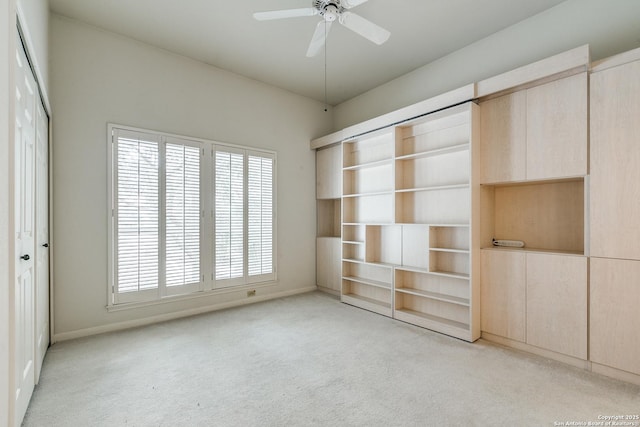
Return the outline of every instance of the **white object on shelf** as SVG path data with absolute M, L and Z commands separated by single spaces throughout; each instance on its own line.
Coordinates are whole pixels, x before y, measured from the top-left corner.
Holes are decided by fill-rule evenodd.
M 492 243 L 494 246 L 507 247 L 523 248 L 526 244 L 522 241 L 516 240 L 506 240 L 502 239 L 496 240 L 497 239 L 492 239 Z

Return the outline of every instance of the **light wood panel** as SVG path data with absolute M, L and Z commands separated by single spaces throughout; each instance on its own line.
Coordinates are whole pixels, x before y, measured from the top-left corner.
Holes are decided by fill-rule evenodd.
M 342 149 L 340 144 L 316 151 L 316 199 L 339 199 L 342 195 Z
M 484 80 L 477 83 L 477 93 L 478 97 L 484 97 L 499 92 L 511 89 L 515 87 L 526 85 L 541 79 L 563 73 L 567 73 L 575 70 L 586 71 L 590 62 L 589 45 L 584 45 L 507 72 Z
M 566 251 L 583 254 L 584 248 L 584 182 L 580 180 L 572 181 L 541 183 L 525 185 L 499 186 L 494 189 L 494 237 L 498 239 L 521 240 L 525 242 L 526 248 L 535 249 Z
M 481 183 L 493 183 L 498 182 L 521 181 L 526 178 L 526 91 L 521 91 L 493 99 L 481 103 L 480 107 L 481 111 L 480 141 L 481 171 L 480 177 Z
M 580 176 L 587 175 L 587 111 L 588 107 L 587 94 L 588 89 L 587 72 L 541 85 L 527 90 L 527 126 L 526 176 L 527 180 Z
M 528 253 L 526 257 L 526 331 L 527 343 L 539 347 L 586 360 L 587 354 L 587 257 L 540 254 Z
M 631 259 L 640 259 L 640 222 L 637 214 L 640 210 L 640 148 L 638 136 L 640 135 L 640 61 L 608 69 L 591 75 L 591 169 L 590 192 L 591 237 L 590 248 L 592 256 Z
M 524 342 L 526 338 L 525 330 L 526 296 L 526 285 L 525 254 L 516 252 L 486 249 L 481 251 L 481 327 L 483 331 L 518 341 Z
M 316 276 L 317 286 L 325 288 L 336 292 L 340 292 L 341 276 L 341 251 L 340 246 L 341 242 L 340 238 L 322 237 L 316 238 L 317 248 L 317 255 Z
M 640 340 L 637 335 L 640 330 L 640 281 L 640 261 L 595 258 L 591 258 L 590 277 L 590 358 L 593 362 L 636 374 L 640 374 Z

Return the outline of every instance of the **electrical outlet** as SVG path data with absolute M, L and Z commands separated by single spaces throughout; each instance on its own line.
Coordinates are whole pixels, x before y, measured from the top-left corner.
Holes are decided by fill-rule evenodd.
M 255 290 L 251 290 L 247 291 L 247 297 L 251 297 L 256 295 L 256 290 L 254 289 Z

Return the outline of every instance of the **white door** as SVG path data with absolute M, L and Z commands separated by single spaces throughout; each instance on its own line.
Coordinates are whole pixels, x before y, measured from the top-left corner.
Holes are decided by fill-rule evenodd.
M 16 272 L 14 296 L 15 354 L 15 422 L 19 425 L 27 408 L 35 383 L 34 349 L 35 345 L 34 315 L 35 237 L 35 209 L 35 176 L 34 172 L 36 140 L 36 106 L 39 101 L 36 83 L 22 47 L 18 45 L 16 67 L 15 180 L 15 234 Z
M 35 321 L 36 333 L 36 365 L 35 378 L 37 383 L 39 379 L 43 360 L 49 344 L 49 198 L 48 127 L 49 122 L 42 102 L 38 102 L 36 114 L 36 171 L 36 236 L 35 240 L 36 285 L 35 291 L 36 301 Z

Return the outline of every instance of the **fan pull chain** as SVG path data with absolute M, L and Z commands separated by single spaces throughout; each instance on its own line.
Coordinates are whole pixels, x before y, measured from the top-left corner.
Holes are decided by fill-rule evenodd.
M 324 111 L 326 112 L 328 111 L 327 98 L 327 21 L 325 21 L 324 26 L 325 33 L 324 54 L 324 102 L 325 106 Z

